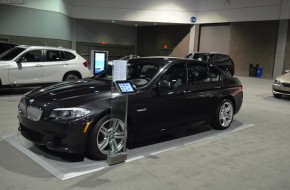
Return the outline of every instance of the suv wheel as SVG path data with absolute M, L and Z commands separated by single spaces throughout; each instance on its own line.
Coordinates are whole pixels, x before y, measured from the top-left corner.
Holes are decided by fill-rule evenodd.
M 68 73 L 70 74 L 66 74 L 64 77 L 64 81 L 75 81 L 81 78 L 81 76 L 80 78 L 77 74 L 73 73 Z

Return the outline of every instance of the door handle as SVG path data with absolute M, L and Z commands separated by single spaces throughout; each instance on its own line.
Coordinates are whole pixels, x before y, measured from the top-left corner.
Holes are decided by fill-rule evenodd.
M 64 63 L 63 65 L 68 65 L 68 63 Z
M 216 86 L 213 88 L 217 89 L 220 89 L 221 87 L 221 85 Z
M 40 64 L 38 64 L 34 67 L 42 67 L 42 65 Z

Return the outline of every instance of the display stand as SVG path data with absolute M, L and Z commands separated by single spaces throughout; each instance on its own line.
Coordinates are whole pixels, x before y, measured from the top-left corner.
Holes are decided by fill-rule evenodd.
M 111 88 L 112 95 L 111 108 L 111 112 L 112 128 L 111 126 L 112 135 L 109 136 L 110 151 L 107 157 L 107 164 L 112 165 L 124 162 L 127 158 L 126 144 L 127 134 L 127 118 L 128 96 L 126 93 L 122 93 L 117 85 L 116 81 L 122 81 L 126 80 L 127 61 L 119 60 L 115 60 L 117 61 L 113 61 L 112 82 L 112 90 Z

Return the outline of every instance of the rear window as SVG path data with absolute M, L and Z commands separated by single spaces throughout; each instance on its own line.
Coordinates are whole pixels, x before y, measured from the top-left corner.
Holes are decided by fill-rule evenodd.
M 71 60 L 76 58 L 77 57 L 73 54 L 69 52 L 64 51 L 65 56 L 66 54 L 67 60 Z
M 194 60 L 202 61 L 207 62 L 208 61 L 208 57 L 210 57 L 206 54 L 194 54 L 193 57 Z

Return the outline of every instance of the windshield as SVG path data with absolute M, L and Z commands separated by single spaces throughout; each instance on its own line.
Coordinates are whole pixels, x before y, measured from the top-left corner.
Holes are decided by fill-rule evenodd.
M 144 86 L 151 81 L 153 77 L 157 74 L 161 67 L 165 65 L 164 64 L 148 62 L 149 63 L 143 62 L 141 63 L 128 63 L 127 66 L 127 80 L 131 80 L 133 84 L 136 88 L 142 87 Z M 109 68 L 94 77 L 94 78 L 98 80 L 112 80 L 112 67 L 110 66 Z
M 134 55 L 129 55 L 125 56 L 119 59 L 122 60 L 128 60 L 133 58 L 137 58 L 140 56 Z
M 25 48 L 21 48 L 15 47 L 11 49 L 6 51 L 2 54 L 0 56 L 0 60 L 7 61 L 9 61 L 13 59 L 18 55 L 25 50 Z

